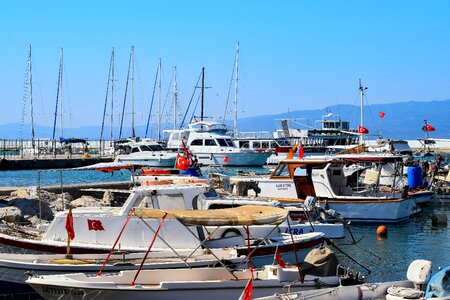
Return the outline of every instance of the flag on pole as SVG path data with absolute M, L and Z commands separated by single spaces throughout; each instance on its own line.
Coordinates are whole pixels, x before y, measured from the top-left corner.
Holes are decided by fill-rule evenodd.
M 275 256 L 275 260 L 277 263 L 281 268 L 285 268 L 286 265 L 285 264 L 278 249 L 278 246 L 276 249 Z
M 247 284 L 246 285 L 244 290 L 238 300 L 251 300 L 252 298 L 253 282 L 253 278 L 250 278 Z
M 432 132 L 436 130 L 434 127 L 426 123 L 425 126 L 422 127 L 422 130 L 426 132 Z
M 358 126 L 358 133 L 363 134 L 368 134 L 369 132 L 370 131 L 366 128 L 362 126 Z
M 299 158 L 302 158 L 300 159 L 304 158 L 304 150 L 302 142 L 300 142 L 299 149 Z
M 69 239 L 72 240 L 75 238 L 75 235 L 73 223 L 72 209 L 70 207 L 67 215 L 65 227 L 67 231 Z
M 183 157 L 179 152 L 176 158 L 175 168 L 185 171 L 189 168 L 190 164 L 189 159 Z

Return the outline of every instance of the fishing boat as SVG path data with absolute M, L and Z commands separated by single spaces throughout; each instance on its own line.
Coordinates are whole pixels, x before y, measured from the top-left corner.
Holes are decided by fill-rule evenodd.
M 279 294 L 267 297 L 256 298 L 259 300 L 308 299 L 334 300 L 343 299 L 353 300 L 380 299 L 392 300 L 411 299 L 450 299 L 450 291 L 447 283 L 450 276 L 449 272 L 449 268 L 445 268 L 431 278 L 431 271 L 432 265 L 430 261 L 426 260 L 415 260 L 410 265 L 407 271 L 407 280 L 400 281 L 373 283 L 367 283 L 362 285 L 346 286 L 342 286 L 315 291 L 296 292 L 292 293 Z
M 416 210 L 416 202 L 408 196 L 407 192 L 396 191 L 389 187 L 382 187 L 379 183 L 382 164 L 402 162 L 403 156 L 375 154 L 364 154 L 315 157 L 300 159 L 286 159 L 281 162 L 269 177 L 247 178 L 240 179 L 241 181 L 248 180 L 255 180 L 260 190 L 259 196 L 272 198 L 281 201 L 303 200 L 308 196 L 315 196 L 322 206 L 336 211 L 347 220 L 355 222 L 395 223 L 407 220 Z M 375 164 L 377 168 L 375 172 L 364 172 L 369 164 Z M 394 177 L 392 182 L 397 182 Z
M 298 259 L 295 266 L 268 265 L 260 269 L 253 270 L 253 268 L 233 270 L 223 265 L 217 268 L 195 268 L 152 270 L 122 271 L 114 274 L 103 274 L 102 270 L 95 276 L 91 276 L 81 273 L 61 275 L 33 276 L 26 281 L 42 296 L 47 299 L 84 299 L 94 297 L 98 299 L 108 299 L 120 297 L 131 299 L 176 299 L 183 297 L 191 296 L 197 299 L 237 299 L 250 281 L 253 286 L 253 295 L 258 296 L 267 295 L 281 290 L 288 285 L 291 290 L 301 290 L 312 289 L 327 286 L 338 286 L 341 278 L 337 275 L 337 265 L 334 259 L 325 259 L 327 266 L 322 270 L 325 275 L 302 275 Z M 283 209 L 251 206 L 227 209 L 226 215 L 222 210 L 208 211 L 136 209 L 136 215 L 147 218 L 157 218 L 161 220 L 152 240 L 154 241 L 163 227 L 165 220 L 174 218 L 187 227 L 196 226 L 228 226 L 232 225 L 243 226 L 270 224 L 280 224 L 288 214 Z M 247 258 L 251 258 L 250 250 Z M 151 243 L 147 253 L 151 250 Z M 328 250 L 320 252 L 326 254 Z
M 166 184 L 137 187 L 129 191 L 121 191 L 129 196 L 121 207 L 90 207 L 73 209 L 72 216 L 74 227 L 77 233 L 75 239 L 71 241 L 71 250 L 72 254 L 95 253 L 107 253 L 118 234 L 124 229 L 125 236 L 120 243 L 121 251 L 136 252 L 145 251 L 151 234 L 148 226 L 155 228 L 155 220 L 143 221 L 132 214 L 133 210 L 144 207 L 148 208 L 206 210 L 214 208 L 215 201 L 224 201 L 214 191 L 206 187 L 204 183 L 198 184 Z M 23 227 L 18 230 L 14 228 L 4 228 L 0 234 L 0 243 L 8 246 L 55 253 L 66 253 L 67 241 L 68 237 L 65 227 L 68 211 L 56 213 L 54 220 L 46 226 L 41 225 L 40 232 Z M 187 235 L 183 226 L 175 220 L 169 220 L 164 230 L 155 244 L 154 251 L 167 251 L 167 243 L 177 249 L 196 249 L 199 245 L 199 241 L 195 236 Z M 253 238 L 263 240 L 269 237 L 269 242 L 262 255 L 273 255 L 278 244 L 288 252 L 292 252 L 292 245 L 289 246 L 288 238 L 280 234 L 286 231 L 287 222 L 279 229 L 273 226 L 266 226 L 261 229 L 250 229 Z M 309 248 L 317 246 L 322 242 L 323 234 L 319 232 L 315 232 L 300 234 L 297 222 L 292 221 L 292 229 L 296 233 L 295 245 L 305 255 Z M 226 228 L 212 231 L 214 235 L 212 240 L 207 241 L 214 244 L 214 248 L 219 248 L 239 246 L 244 247 L 242 237 L 234 237 L 226 238 Z M 209 238 L 208 229 L 199 228 L 195 230 L 197 237 Z M 264 203 L 268 208 L 278 206 L 276 202 Z M 121 227 L 127 222 L 126 228 Z M 228 207 L 233 206 L 231 201 Z

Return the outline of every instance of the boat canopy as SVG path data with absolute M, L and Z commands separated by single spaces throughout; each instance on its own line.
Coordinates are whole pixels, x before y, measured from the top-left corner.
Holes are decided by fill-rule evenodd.
M 109 162 L 105 163 L 99 163 L 87 166 L 75 168 L 71 169 L 74 170 L 93 170 L 105 172 L 111 172 L 124 169 L 138 169 L 142 167 L 148 166 L 152 166 L 151 165 L 150 163 L 145 163 L 125 162 Z
M 208 210 L 160 210 L 143 208 L 135 210 L 135 215 L 141 218 L 162 218 L 167 214 L 166 218 L 174 218 L 186 226 L 224 226 L 247 225 L 277 225 L 282 223 L 287 218 L 288 212 L 287 210 L 281 208 L 265 206 L 246 205 L 238 207 L 222 209 Z

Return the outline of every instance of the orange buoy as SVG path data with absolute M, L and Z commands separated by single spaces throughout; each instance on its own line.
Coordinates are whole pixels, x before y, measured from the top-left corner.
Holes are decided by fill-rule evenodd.
M 388 230 L 386 226 L 379 226 L 376 231 L 377 235 L 377 236 L 382 237 L 387 237 Z

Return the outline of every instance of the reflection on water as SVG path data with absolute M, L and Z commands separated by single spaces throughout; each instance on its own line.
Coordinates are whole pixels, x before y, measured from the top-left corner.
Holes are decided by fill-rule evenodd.
M 402 280 L 406 278 L 406 272 L 409 265 L 413 260 L 420 259 L 426 259 L 432 261 L 433 265 L 433 271 L 435 274 L 439 267 L 443 268 L 450 265 L 450 233 L 448 225 L 440 226 L 432 226 L 430 218 L 426 215 L 432 214 L 434 209 L 439 210 L 443 210 L 447 215 L 447 217 L 450 221 L 448 210 L 450 205 L 443 206 L 436 204 L 435 208 L 431 205 L 425 208 L 422 212 L 410 219 L 410 221 L 402 224 L 388 226 L 388 237 L 383 239 L 377 237 L 376 232 L 378 225 L 361 225 L 351 224 L 351 230 L 356 240 L 361 239 L 357 246 L 349 245 L 347 241 L 343 240 L 337 242 L 345 252 L 372 271 L 367 280 L 373 282 L 391 280 Z M 350 263 L 350 260 L 338 254 L 341 260 Z M 346 239 L 350 239 L 349 234 Z

